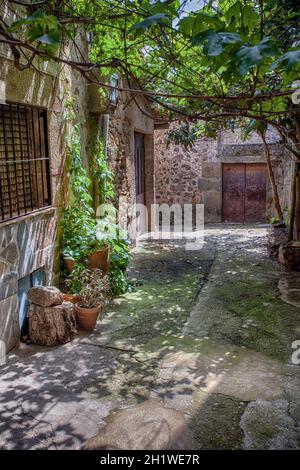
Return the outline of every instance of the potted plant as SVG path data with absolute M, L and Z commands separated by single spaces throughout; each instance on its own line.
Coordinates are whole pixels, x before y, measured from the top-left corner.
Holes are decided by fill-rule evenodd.
M 98 316 L 101 310 L 105 304 L 109 296 L 110 292 L 109 282 L 107 276 L 103 276 L 102 271 L 98 269 L 83 269 L 80 274 L 80 279 L 77 273 L 78 285 L 80 284 L 79 294 L 81 298 L 79 302 L 75 304 L 75 310 L 79 326 L 84 330 L 88 331 L 92 331 L 95 327 Z
M 108 272 L 109 268 L 109 264 L 110 244 L 113 239 L 115 235 L 116 225 L 113 223 L 108 215 L 106 215 L 97 220 L 95 228 L 95 234 L 94 239 L 91 239 L 89 252 L 88 259 L 88 265 L 89 269 L 101 269 L 105 276 Z
M 95 234 L 95 238 L 90 240 L 88 249 L 87 250 L 87 262 L 88 268 L 92 270 L 95 269 L 101 269 L 103 275 L 107 275 L 109 268 L 109 260 L 110 246 L 108 241 L 104 238 L 99 240 Z

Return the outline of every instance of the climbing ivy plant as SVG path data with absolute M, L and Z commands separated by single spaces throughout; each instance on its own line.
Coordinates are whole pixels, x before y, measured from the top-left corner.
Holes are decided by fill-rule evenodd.
M 71 162 L 70 169 L 70 177 L 71 199 L 71 205 L 78 205 L 82 209 L 88 213 L 93 213 L 92 207 L 91 182 L 87 170 L 83 167 L 81 152 L 81 148 L 80 125 L 76 124 L 73 129 L 69 150 Z
M 97 181 L 99 194 L 99 204 L 103 204 L 113 202 L 115 197 L 114 176 L 113 172 L 110 170 L 108 162 L 105 154 L 104 149 L 103 139 L 97 134 L 95 146 L 93 146 L 91 158 L 91 174 L 93 178 Z
M 76 261 L 78 266 L 84 267 L 85 258 L 94 250 L 101 247 L 103 243 L 109 243 L 111 252 L 109 278 L 112 292 L 116 295 L 124 293 L 128 287 L 126 269 L 131 258 L 129 242 L 127 234 L 120 230 L 115 220 L 111 220 L 108 214 L 103 214 L 98 221 L 93 206 L 93 198 L 91 194 L 93 180 L 97 182 L 99 194 L 99 205 L 113 202 L 115 196 L 114 177 L 105 156 L 103 143 L 101 137 L 97 135 L 95 144 L 92 149 L 89 173 L 85 168 L 82 159 L 80 124 L 74 124 L 68 148 L 70 171 L 70 200 L 67 208 L 63 210 L 63 229 L 62 252 L 65 259 L 71 259 Z M 103 234 L 99 238 L 99 231 Z M 71 113 L 73 107 L 71 102 Z

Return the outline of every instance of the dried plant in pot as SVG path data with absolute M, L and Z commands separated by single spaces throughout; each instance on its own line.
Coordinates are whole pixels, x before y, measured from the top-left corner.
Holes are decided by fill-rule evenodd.
M 81 289 L 79 293 L 81 300 L 75 304 L 75 309 L 79 326 L 84 330 L 91 331 L 95 328 L 97 319 L 99 314 L 103 308 L 109 297 L 110 293 L 109 281 L 107 276 L 103 276 L 101 269 L 83 269 L 80 277 Z

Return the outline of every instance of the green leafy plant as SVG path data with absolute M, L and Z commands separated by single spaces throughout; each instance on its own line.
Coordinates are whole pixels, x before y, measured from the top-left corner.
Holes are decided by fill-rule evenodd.
M 99 203 L 102 204 L 113 201 L 115 196 L 114 179 L 114 175 L 110 169 L 105 155 L 103 142 L 101 138 L 98 136 L 93 152 L 91 167 L 92 175 L 98 182 L 99 186 Z
M 109 278 L 112 291 L 115 295 L 119 295 L 127 291 L 128 285 L 126 271 L 128 265 L 131 258 L 130 248 L 130 244 L 127 232 L 123 230 L 121 230 L 116 222 L 116 209 L 111 205 L 109 206 L 105 206 L 104 214 L 97 220 L 97 229 L 96 227 L 98 241 L 110 245 L 110 267 Z
M 86 257 L 91 244 L 91 240 L 96 240 L 96 222 L 87 211 L 79 207 L 71 206 L 63 210 L 62 226 L 63 230 L 62 249 L 62 254 L 65 259 L 70 259 L 76 261 L 83 261 Z
M 69 146 L 69 152 L 71 160 L 70 178 L 71 192 L 71 204 L 78 205 L 84 210 L 90 213 L 94 212 L 93 211 L 92 206 L 92 197 L 90 192 L 91 188 L 91 181 L 82 163 L 81 152 L 81 147 L 80 128 L 79 124 L 76 124 L 72 133 L 71 142 Z
M 278 217 L 273 216 L 271 217 L 270 218 L 270 224 L 273 224 L 271 225 L 278 223 L 276 222 L 280 222 L 279 221 Z
M 63 210 L 63 229 L 62 252 L 64 258 L 74 260 L 76 264 L 69 279 L 68 284 L 71 293 L 79 294 L 81 273 L 86 267 L 86 260 L 90 254 L 109 245 L 111 254 L 109 280 L 112 292 L 116 295 L 126 292 L 128 285 L 126 271 L 130 258 L 130 248 L 127 234 L 121 231 L 116 223 L 116 209 L 111 205 L 105 205 L 105 213 L 96 219 L 94 210 L 92 209 L 91 180 L 82 164 L 81 153 L 80 126 L 75 125 L 69 148 L 69 154 L 71 162 L 70 178 L 71 198 L 69 207 Z M 113 174 L 110 170 L 104 154 L 102 139 L 97 139 L 93 154 L 91 169 L 92 176 L 99 182 L 99 204 L 111 203 L 115 196 L 113 180 Z
M 182 145 L 184 148 L 188 149 L 193 147 L 199 135 L 196 128 L 188 123 L 184 123 L 177 127 L 168 131 L 167 142 L 167 147 L 172 143 L 178 145 Z
M 82 274 L 85 269 L 86 269 L 86 265 L 82 263 L 77 263 L 74 267 L 71 273 L 64 279 L 62 284 L 63 286 L 63 290 L 71 294 L 79 296 L 81 292 L 83 287 L 82 282 Z
M 22 30 L 25 28 L 27 40 L 32 43 L 37 42 L 39 49 L 40 49 L 48 54 L 52 55 L 56 52 L 60 42 L 61 32 L 59 23 L 55 15 L 47 14 L 42 10 L 37 10 L 29 16 L 16 21 L 10 26 L 9 31 L 12 32 L 16 32 Z
M 132 257 L 130 250 L 130 243 L 126 234 L 117 227 L 115 237 L 111 242 L 110 270 L 109 274 L 109 278 L 111 289 L 114 295 L 118 295 L 122 294 L 126 292 L 129 286 L 126 270 L 130 261 Z

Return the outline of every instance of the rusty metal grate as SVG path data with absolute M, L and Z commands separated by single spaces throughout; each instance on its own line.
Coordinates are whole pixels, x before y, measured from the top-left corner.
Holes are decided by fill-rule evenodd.
M 18 104 L 0 104 L 0 222 L 8 220 L 34 211 L 41 208 L 51 205 L 50 178 L 50 171 L 47 136 L 46 110 Z

